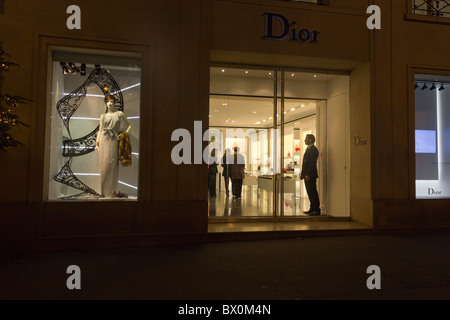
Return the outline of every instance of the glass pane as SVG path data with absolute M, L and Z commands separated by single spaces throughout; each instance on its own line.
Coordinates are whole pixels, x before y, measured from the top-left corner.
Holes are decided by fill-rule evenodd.
M 92 60 L 92 56 L 80 54 L 71 63 L 54 59 L 52 77 L 52 103 L 50 117 L 49 189 L 48 200 L 55 200 L 127 199 L 136 200 L 138 191 L 140 90 L 141 68 L 135 65 L 124 65 L 120 63 L 114 64 L 114 59 L 105 59 L 110 64 L 102 64 L 101 56 L 95 56 L 97 63 L 85 63 Z M 110 96 L 112 101 L 109 108 L 105 97 Z M 94 150 L 98 141 L 98 153 Z M 99 131 L 100 122 L 103 130 Z
M 209 177 L 209 205 L 209 216 L 222 217 L 273 216 L 272 187 L 273 164 L 272 159 L 272 142 L 274 79 L 274 72 L 269 70 L 251 70 L 232 68 L 211 68 L 211 84 L 209 128 L 220 133 L 220 146 L 216 152 L 219 164 L 217 173 L 211 172 L 213 178 Z M 237 171 L 239 163 L 238 157 L 242 159 L 244 170 L 242 180 Z M 227 180 L 226 175 L 232 178 Z

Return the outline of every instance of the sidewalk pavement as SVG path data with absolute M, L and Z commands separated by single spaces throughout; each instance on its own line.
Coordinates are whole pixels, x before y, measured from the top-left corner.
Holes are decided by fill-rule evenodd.
M 11 255 L 0 257 L 0 299 L 49 299 L 53 300 L 68 299 L 135 299 L 158 300 L 257 300 L 398 299 L 450 300 L 450 232 L 417 233 L 379 234 L 232 242 L 213 242 L 201 244 L 108 250 Z M 78 265 L 81 271 L 81 290 L 68 290 L 66 282 L 71 275 L 66 272 L 69 265 Z M 381 271 L 380 279 L 381 289 L 368 289 L 366 280 L 373 275 L 366 272 L 370 265 L 377 265 Z

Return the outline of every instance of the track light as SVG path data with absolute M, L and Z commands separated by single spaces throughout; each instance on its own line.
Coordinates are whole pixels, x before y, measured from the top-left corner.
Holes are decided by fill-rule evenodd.
M 101 68 L 99 64 L 95 64 L 95 69 L 96 67 L 97 74 L 100 74 L 101 70 Z
M 81 76 L 86 76 L 86 64 L 84 63 L 82 63 L 80 69 L 81 67 L 80 72 Z
M 445 88 L 443 84 L 441 84 L 440 88 L 437 90 L 441 91 L 445 90 Z
M 426 84 L 427 83 L 424 83 L 422 89 L 423 90 L 427 89 L 428 88 Z
M 65 62 L 60 62 L 60 64 L 62 68 L 64 74 L 69 74 L 70 72 L 70 71 L 67 66 Z
M 419 86 L 416 82 L 415 85 L 415 89 L 419 88 Z
M 68 64 L 71 69 L 73 74 L 76 74 L 80 72 L 79 68 L 74 64 L 74 63 L 70 62 Z
M 431 89 L 430 87 L 430 91 L 432 91 L 436 89 L 435 83 L 433 83 Z

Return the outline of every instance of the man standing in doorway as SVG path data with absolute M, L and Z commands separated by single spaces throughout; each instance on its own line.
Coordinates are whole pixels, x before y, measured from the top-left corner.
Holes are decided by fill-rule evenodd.
M 305 185 L 310 202 L 310 210 L 303 213 L 313 216 L 318 216 L 321 214 L 319 197 L 317 190 L 317 180 L 318 176 L 317 163 L 319 152 L 315 145 L 315 136 L 311 134 L 307 134 L 305 138 L 305 144 L 308 146 L 304 154 L 303 159 L 301 175 L 301 179 L 305 181 Z

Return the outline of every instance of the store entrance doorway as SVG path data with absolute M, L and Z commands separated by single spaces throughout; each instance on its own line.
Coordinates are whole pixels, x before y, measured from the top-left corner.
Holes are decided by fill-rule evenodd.
M 279 70 L 263 70 L 255 68 L 239 68 L 216 66 L 211 67 L 210 111 L 209 119 L 210 153 L 213 149 L 217 163 L 217 172 L 215 176 L 215 193 L 209 191 L 209 219 L 230 221 L 235 219 L 254 218 L 276 219 L 285 218 L 309 218 L 304 212 L 310 210 L 310 202 L 301 173 L 303 157 L 306 150 L 305 139 L 306 135 L 313 135 L 316 139 L 315 145 L 319 151 L 317 166 L 319 177 L 317 181 L 321 212 L 323 216 L 349 217 L 349 204 L 348 180 L 349 166 L 347 153 L 349 140 L 348 126 L 349 90 L 348 75 Z M 232 175 L 230 168 L 238 155 L 243 161 L 243 170 L 242 181 L 227 181 L 224 172 Z M 233 187 L 242 183 L 242 191 L 235 193 Z

